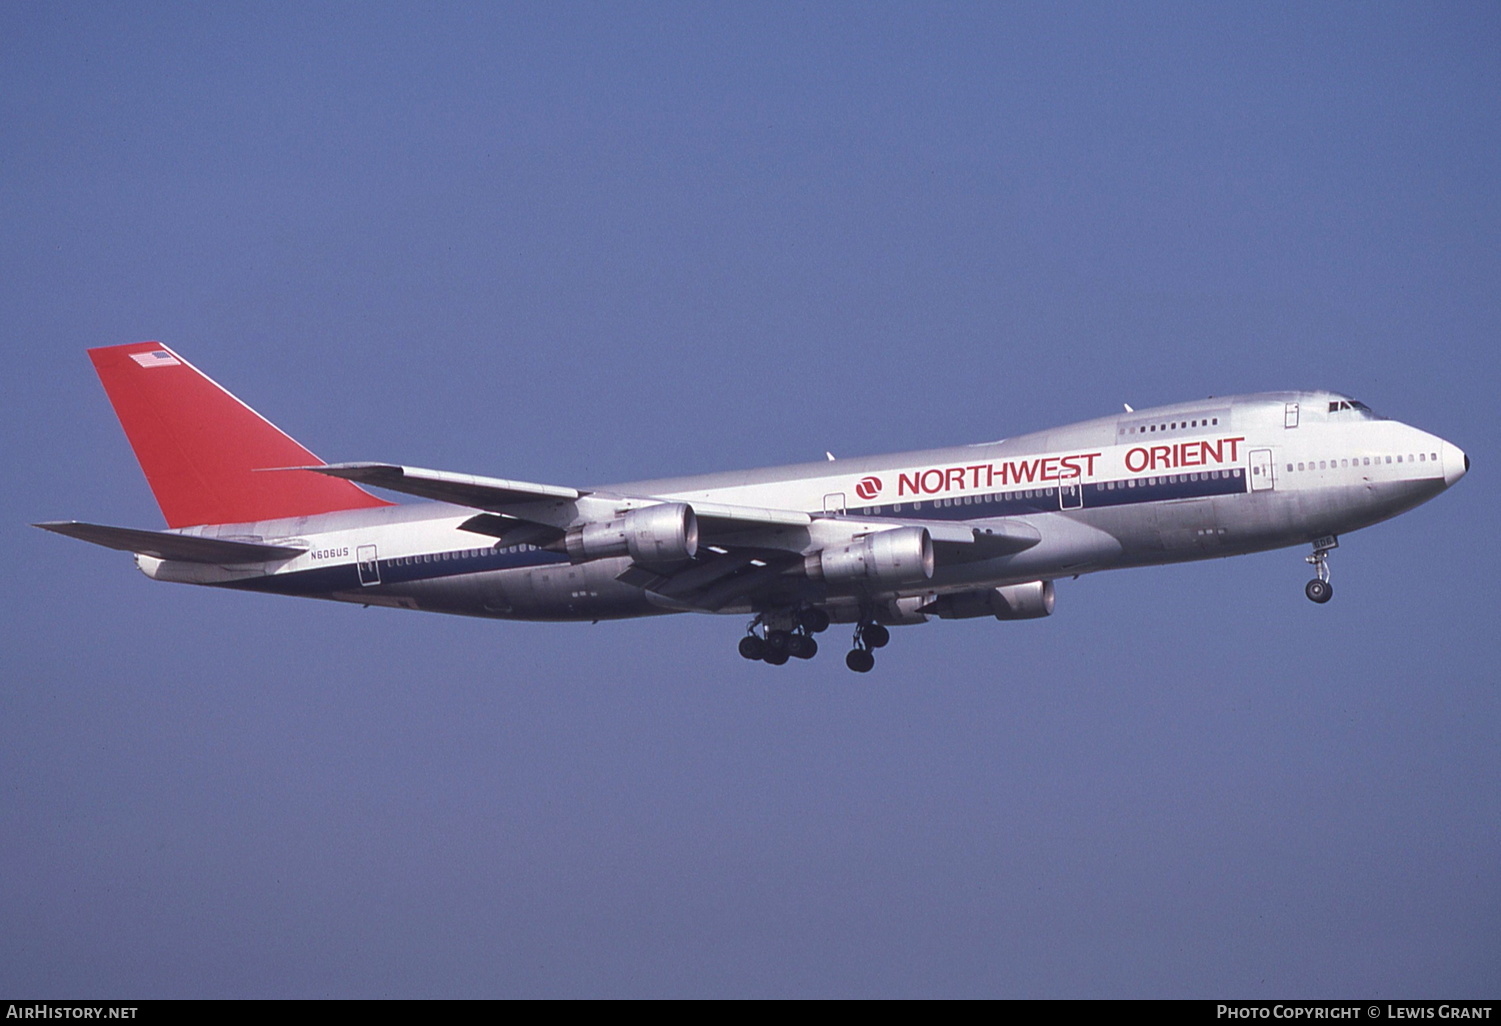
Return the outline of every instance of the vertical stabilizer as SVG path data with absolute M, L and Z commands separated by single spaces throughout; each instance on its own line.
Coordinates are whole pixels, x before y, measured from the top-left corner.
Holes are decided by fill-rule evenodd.
M 158 342 L 142 342 L 88 350 L 92 361 L 169 527 L 259 521 L 389 505 L 350 482 L 314 473 L 261 473 L 262 469 L 323 464 L 320 459 L 172 351 Z

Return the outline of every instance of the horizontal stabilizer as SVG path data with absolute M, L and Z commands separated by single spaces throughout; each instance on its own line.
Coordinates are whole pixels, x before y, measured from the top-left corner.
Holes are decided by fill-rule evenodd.
M 205 538 L 176 534 L 67 521 L 38 523 L 32 526 L 110 548 L 168 560 L 215 564 L 244 564 L 288 559 L 305 552 L 306 548 Z

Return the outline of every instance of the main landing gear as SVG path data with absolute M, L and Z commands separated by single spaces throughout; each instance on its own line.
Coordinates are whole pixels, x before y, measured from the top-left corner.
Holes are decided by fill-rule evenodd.
M 875 659 L 872 650 L 884 647 L 890 640 L 889 630 L 883 625 L 863 620 L 856 627 L 854 635 L 854 648 L 846 655 L 846 665 L 850 670 L 860 673 L 869 672 L 874 666 Z
M 811 659 L 817 654 L 818 644 L 813 635 L 827 629 L 830 621 L 827 613 L 816 607 L 807 607 L 795 611 L 759 614 L 751 622 L 738 647 L 740 655 L 749 660 L 760 660 L 773 665 L 783 665 L 792 658 Z
M 1305 561 L 1315 567 L 1316 577 L 1305 584 L 1305 595 L 1312 601 L 1318 604 L 1328 603 L 1333 594 L 1328 563 L 1328 552 L 1338 546 L 1337 538 L 1331 535 L 1317 539 L 1313 543 L 1313 553 L 1305 557 Z
M 738 650 L 742 657 L 782 666 L 792 658 L 812 659 L 819 647 L 813 635 L 827 630 L 830 624 L 829 616 L 824 610 L 812 606 L 790 611 L 762 612 L 748 624 L 747 635 L 740 640 Z M 890 633 L 887 627 L 870 619 L 863 619 L 855 626 L 853 647 L 846 657 L 846 664 L 853 672 L 866 673 L 874 667 L 874 650 L 884 647 L 890 642 Z

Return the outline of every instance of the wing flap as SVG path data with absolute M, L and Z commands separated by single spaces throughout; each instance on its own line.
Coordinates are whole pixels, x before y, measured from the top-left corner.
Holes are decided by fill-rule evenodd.
M 459 529 L 497 539 L 499 543 L 507 545 L 521 544 L 548 545 L 561 539 L 565 532 L 557 527 L 493 513 L 479 513 L 459 525 Z
M 730 552 L 666 574 L 634 563 L 615 579 L 649 592 L 666 605 L 685 611 L 716 612 L 737 600 L 775 586 L 789 568 L 801 562 L 802 556 L 781 550 Z

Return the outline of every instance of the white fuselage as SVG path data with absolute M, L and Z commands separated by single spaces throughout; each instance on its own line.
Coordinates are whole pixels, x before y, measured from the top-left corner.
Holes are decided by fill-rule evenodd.
M 751 528 L 736 543 L 775 552 L 808 554 L 904 523 L 954 527 L 1033 529 L 1041 539 L 1023 550 L 989 558 L 940 558 L 931 577 L 909 586 L 870 589 L 810 579 L 796 563 L 783 570 L 778 602 L 822 604 L 843 620 L 877 607 L 888 622 L 915 622 L 920 604 L 939 596 L 1110 569 L 1223 556 L 1305 543 L 1368 526 L 1423 503 L 1464 476 L 1467 457 L 1452 444 L 1408 425 L 1378 418 L 1345 397 L 1324 391 L 1229 397 L 1132 412 L 1000 441 L 952 448 L 607 486 L 591 493 L 813 513 L 811 525 Z M 153 578 L 470 615 L 539 620 L 590 620 L 690 610 L 631 578 L 629 556 L 573 562 L 564 552 L 496 540 L 463 528 L 476 511 L 442 503 L 416 503 L 274 521 L 185 529 L 182 534 L 307 546 L 308 552 L 279 562 L 229 567 L 137 557 L 143 570 Z M 712 611 L 745 613 L 768 599 L 732 601 Z

